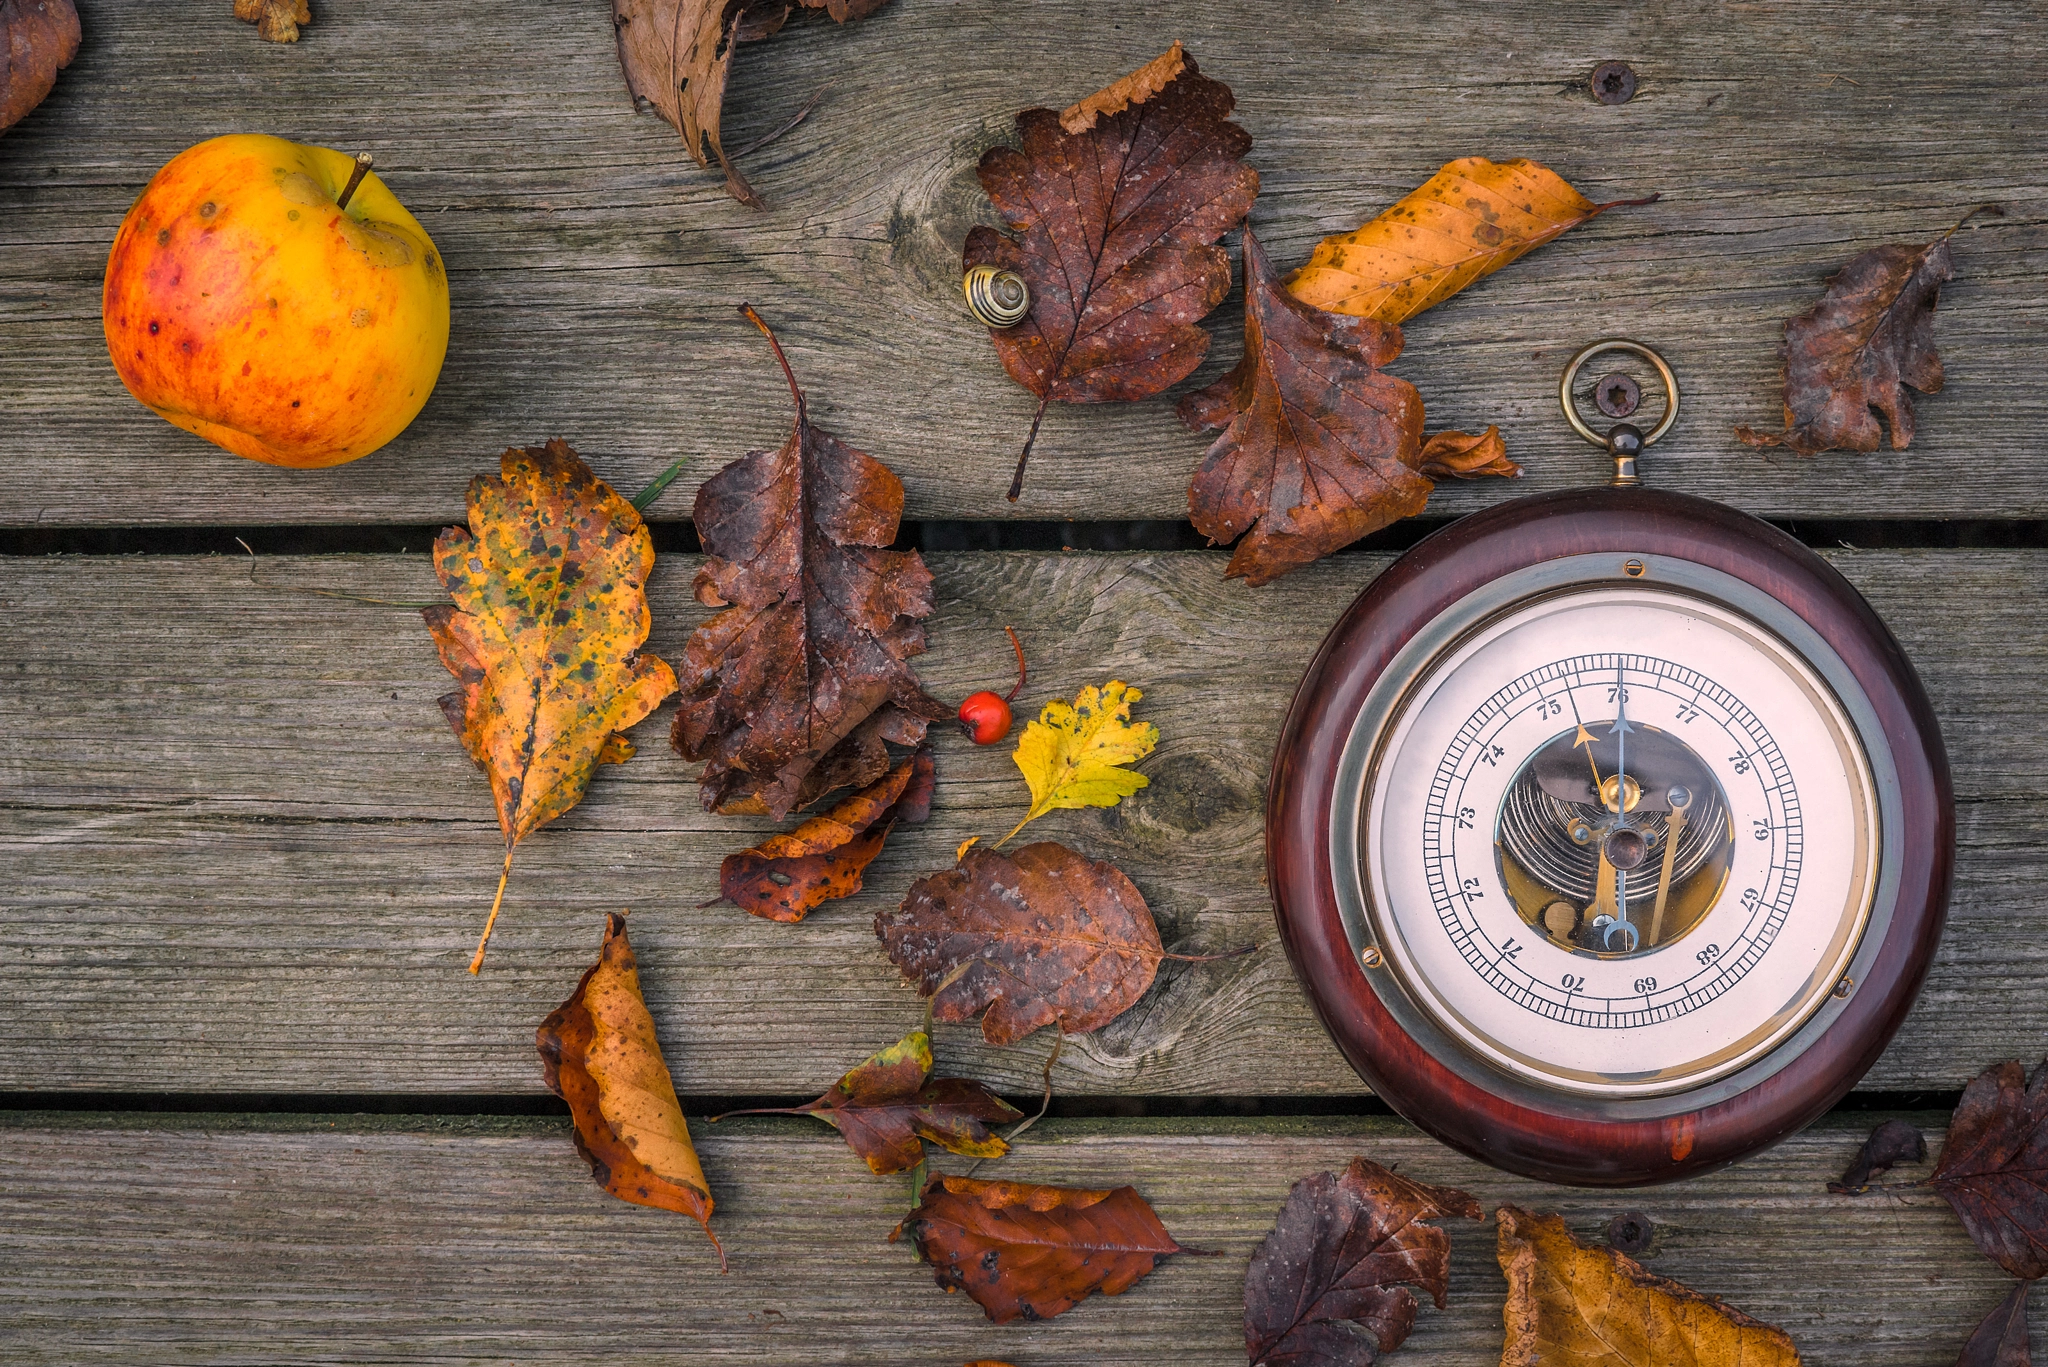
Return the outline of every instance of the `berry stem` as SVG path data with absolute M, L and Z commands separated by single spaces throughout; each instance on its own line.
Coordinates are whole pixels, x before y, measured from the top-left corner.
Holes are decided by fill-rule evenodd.
M 1015 650 L 1018 666 L 1018 677 L 1017 682 L 1005 697 L 1005 702 L 1013 702 L 1024 687 L 1027 673 L 1025 656 L 1018 637 L 1013 628 L 1006 625 L 1005 630 Z

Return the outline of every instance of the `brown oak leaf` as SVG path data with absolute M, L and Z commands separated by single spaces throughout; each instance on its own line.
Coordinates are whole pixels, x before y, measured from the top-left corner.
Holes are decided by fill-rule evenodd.
M 1956 1211 L 1979 1250 L 2016 1277 L 2030 1281 L 2048 1274 L 2048 1061 L 2036 1069 L 2030 1081 L 2021 1063 L 2009 1060 L 1984 1071 L 1967 1085 L 1952 1118 L 1942 1155 L 1930 1182 Z
M 1736 438 L 1752 446 L 1783 446 L 1806 457 L 1835 448 L 1867 453 L 1878 448 L 1881 432 L 1877 414 L 1889 423 L 1892 449 L 1906 450 L 1915 432 L 1914 406 L 1908 388 L 1932 395 L 1944 386 L 1943 366 L 1933 340 L 1934 317 L 1940 286 L 1954 276 L 1949 240 L 1961 223 L 1937 240 L 1921 246 L 1887 245 L 1861 253 L 1827 280 L 1821 300 L 1810 310 L 1787 321 L 1780 350 L 1783 366 L 1785 431 L 1767 434 L 1742 425 L 1735 429 Z M 1976 212 L 2003 213 L 1997 206 L 1984 206 Z
M 1652 203 L 1657 197 L 1594 204 L 1549 168 L 1524 158 L 1496 163 L 1476 156 L 1447 162 L 1431 179 L 1356 231 L 1324 238 L 1306 264 L 1289 278 L 1286 287 L 1311 306 L 1397 324 L 1454 295 L 1468 285 L 1612 208 Z
M 1983 1320 L 1967 1341 L 1956 1363 L 1956 1367 L 2031 1367 L 2027 1307 L 2032 1281 L 2020 1281 L 2002 1302 Z
M 1211 339 L 1198 324 L 1229 292 L 1231 264 L 1217 240 L 1246 214 L 1257 194 L 1258 174 L 1242 161 L 1251 136 L 1228 119 L 1235 100 L 1228 86 L 1202 76 L 1177 42 L 1162 58 L 1059 115 L 1048 109 L 1027 109 L 1016 117 L 1022 148 L 994 147 L 979 162 L 981 184 L 1016 236 L 978 225 L 965 238 L 965 267 L 988 265 L 1018 273 L 1030 290 L 1029 312 L 1019 323 L 990 333 L 1008 375 L 1040 400 L 1007 497 L 1018 499 L 1031 450 L 1048 402 L 1134 401 L 1155 395 L 1194 371 Z
M 1701 1293 L 1646 1271 L 1626 1254 L 1578 1242 L 1557 1215 L 1533 1215 L 1510 1205 L 1499 1209 L 1498 1258 L 1509 1284 L 1501 1367 L 1720 1367 L 1796 1367 L 1800 1358 L 1789 1336 Z
M 908 1170 L 923 1160 L 922 1140 L 929 1140 L 954 1153 L 977 1158 L 1001 1157 L 1009 1145 L 986 1126 L 1023 1119 L 1019 1112 L 975 1082 L 956 1078 L 930 1078 L 933 1062 L 928 1034 L 919 1029 L 850 1070 L 824 1094 L 804 1107 L 741 1110 L 722 1115 L 791 1114 L 812 1115 L 839 1130 L 849 1146 L 879 1176 Z
M 1050 1319 L 1092 1294 L 1120 1295 L 1173 1253 L 1186 1251 L 1172 1239 L 1152 1209 L 1132 1187 L 1097 1190 L 942 1176 L 925 1185 L 920 1204 L 889 1236 L 893 1242 L 908 1234 L 933 1268 L 937 1284 L 949 1291 L 964 1290 L 994 1322 Z
M 6 129 L 30 113 L 53 90 L 57 72 L 71 63 L 81 42 L 81 25 L 72 0 L 0 0 L 0 132 Z
M 637 99 L 646 99 L 679 133 L 696 164 L 708 168 L 714 158 L 726 176 L 726 190 L 738 201 L 758 209 L 764 204 L 723 147 L 721 125 L 723 100 L 738 45 L 766 39 L 780 30 L 795 8 L 822 9 L 840 24 L 875 13 L 887 0 L 612 0 L 618 54 L 629 92 Z
M 1192 478 L 1189 493 L 1191 520 L 1214 545 L 1241 539 L 1224 573 L 1259 586 L 1424 508 L 1436 476 L 1518 475 L 1495 427 L 1478 437 L 1447 431 L 1422 444 L 1423 404 L 1414 386 L 1381 370 L 1402 350 L 1402 333 L 1392 324 L 1333 313 L 1303 303 L 1282 287 L 1254 233 L 1245 230 L 1246 311 L 1244 356 L 1232 373 L 1181 400 L 1178 414 L 1192 429 L 1224 428 Z
M 1841 1178 L 1828 1183 L 1828 1191 L 1837 1194 L 1860 1194 L 1868 1190 L 1875 1179 L 1898 1163 L 1922 1161 L 1926 1156 L 1926 1141 L 1919 1129 L 1906 1121 L 1894 1119 L 1880 1123 L 1874 1128 Z
M 268 41 L 286 43 L 299 41 L 300 26 L 310 24 L 312 17 L 309 0 L 234 0 L 235 18 L 256 25 L 258 36 Z
M 1403 1343 L 1413 1326 L 1418 1304 L 1410 1285 L 1426 1290 L 1440 1310 L 1447 1302 L 1450 1243 L 1448 1233 L 1425 1220 L 1453 1217 L 1482 1219 L 1480 1204 L 1460 1190 L 1417 1183 L 1359 1157 L 1341 1174 L 1321 1172 L 1295 1182 L 1272 1232 L 1255 1250 L 1245 1282 L 1245 1332 L 1248 1357 L 1254 1367 L 1366 1367 Z
M 929 875 L 914 882 L 899 909 L 876 913 L 875 930 L 891 959 L 922 995 L 930 996 L 935 1020 L 962 1023 L 982 1013 L 982 1034 L 990 1044 L 1005 1045 L 1055 1022 L 1064 1035 L 1098 1030 L 1141 999 L 1165 956 L 1154 920 L 1141 894 L 1125 875 L 1107 862 L 1092 861 L 1056 843 L 1039 841 L 1006 854 L 970 849 L 955 868 Z
M 583 976 L 572 996 L 545 1019 L 535 1035 L 547 1085 L 570 1106 L 577 1149 L 591 1165 L 593 1177 L 609 1194 L 629 1202 L 687 1214 L 702 1223 L 725 1267 L 724 1251 L 708 1225 L 714 1204 L 643 998 L 623 916 L 608 915 L 599 959 Z
M 626 762 L 635 750 L 624 734 L 678 688 L 675 673 L 663 660 L 639 653 L 652 625 L 644 588 L 655 558 L 651 538 L 638 512 L 586 466 L 565 442 L 555 438 L 543 449 L 509 449 L 502 455 L 500 477 L 477 476 L 468 490 L 469 526 L 445 528 L 434 545 L 435 571 L 454 602 L 422 613 L 457 688 L 438 701 L 468 753 L 489 777 L 505 842 L 504 874 L 470 971 L 479 969 L 517 846 L 529 833 L 577 805 L 598 764 Z
M 758 917 L 785 923 L 798 922 L 821 902 L 853 895 L 862 889 L 864 869 L 879 853 L 897 821 L 921 822 L 928 816 L 935 783 L 931 751 L 922 745 L 874 784 L 840 802 L 831 811 L 803 822 L 795 831 L 771 837 L 757 846 L 724 858 L 721 868 L 721 895 Z
M 706 762 L 700 778 L 704 807 L 728 813 L 766 813 L 779 819 L 840 786 L 873 784 L 891 765 L 884 742 L 918 745 L 930 722 L 952 713 L 925 692 L 906 661 L 926 649 L 922 619 L 932 611 L 932 576 L 916 551 L 891 551 L 903 507 L 903 485 L 888 467 L 809 423 L 803 395 L 773 334 L 749 306 L 740 309 L 767 336 L 796 404 L 796 423 L 780 450 L 752 453 L 724 467 L 698 488 L 693 516 L 707 558 L 695 579 L 695 595 L 704 605 L 726 609 L 699 626 L 688 640 L 682 665 L 683 693 L 670 741 L 685 758 Z

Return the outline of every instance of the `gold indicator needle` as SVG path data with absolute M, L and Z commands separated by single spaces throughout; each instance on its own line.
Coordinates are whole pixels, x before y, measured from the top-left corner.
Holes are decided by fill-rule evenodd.
M 1596 803 L 1601 802 L 1603 782 L 1600 776 L 1592 753 L 1593 737 L 1582 722 L 1578 725 L 1573 748 L 1584 747 L 1592 773 L 1594 794 Z
M 1649 930 L 1649 944 L 1654 945 L 1660 942 L 1661 926 L 1671 888 L 1679 839 L 1686 827 L 1686 811 L 1690 804 L 1690 795 L 1684 788 L 1674 788 L 1668 796 L 1670 811 L 1666 832 L 1660 879 Z

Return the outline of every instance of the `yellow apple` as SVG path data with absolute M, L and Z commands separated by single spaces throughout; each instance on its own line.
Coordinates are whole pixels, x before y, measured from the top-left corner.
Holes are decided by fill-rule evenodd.
M 304 468 L 338 465 L 373 452 L 401 433 L 426 403 L 443 364 L 449 333 L 449 294 L 443 262 L 426 232 L 373 173 L 363 178 L 343 208 L 336 204 L 357 164 L 343 153 L 260 135 L 229 135 L 191 146 L 160 169 L 128 212 L 110 251 L 103 292 L 103 326 L 114 366 L 131 393 L 161 417 L 238 455 L 275 465 Z

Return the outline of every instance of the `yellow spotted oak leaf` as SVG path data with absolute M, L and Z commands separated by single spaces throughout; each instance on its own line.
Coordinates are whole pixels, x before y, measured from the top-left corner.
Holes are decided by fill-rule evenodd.
M 1033 801 L 1026 815 L 997 847 L 1016 835 L 1029 822 L 1056 808 L 1109 807 L 1148 785 L 1148 779 L 1126 768 L 1152 752 L 1159 735 L 1155 725 L 1130 722 L 1130 707 L 1142 698 L 1142 692 L 1114 679 L 1099 689 L 1092 685 L 1084 687 L 1071 704 L 1057 699 L 1044 705 L 1039 718 L 1029 723 L 1012 756 L 1029 786 Z
M 1536 1215 L 1504 1205 L 1498 1212 L 1498 1258 L 1509 1285 L 1501 1367 L 1773 1367 L 1796 1367 L 1800 1358 L 1789 1336 L 1710 1297 L 1647 1271 L 1624 1254 L 1578 1242 L 1557 1215 Z
M 1441 302 L 1540 245 L 1614 207 L 1648 204 L 1658 196 L 1595 204 L 1546 167 L 1525 158 L 1496 163 L 1481 157 L 1452 160 L 1421 186 L 1358 230 L 1325 238 L 1286 283 L 1296 298 L 1321 309 L 1397 324 Z
M 597 963 L 587 970 L 571 997 L 545 1019 L 535 1035 L 547 1086 L 570 1105 L 577 1148 L 590 1164 L 595 1180 L 610 1194 L 625 1201 L 690 1215 L 703 1225 L 725 1267 L 724 1251 L 709 1226 L 712 1198 L 642 994 L 623 915 L 609 915 Z
M 624 763 L 635 751 L 624 734 L 679 687 L 673 668 L 656 656 L 639 654 L 652 625 L 644 587 L 655 558 L 650 535 L 636 510 L 591 471 L 566 443 L 556 438 L 543 449 L 507 449 L 497 478 L 477 476 L 468 492 L 469 526 L 444 528 L 434 547 L 435 570 L 454 603 L 423 610 L 444 664 L 461 686 L 438 701 L 468 753 L 489 777 L 505 842 L 504 873 L 470 971 L 478 971 L 504 892 L 514 850 L 529 833 L 579 803 L 598 763 Z

